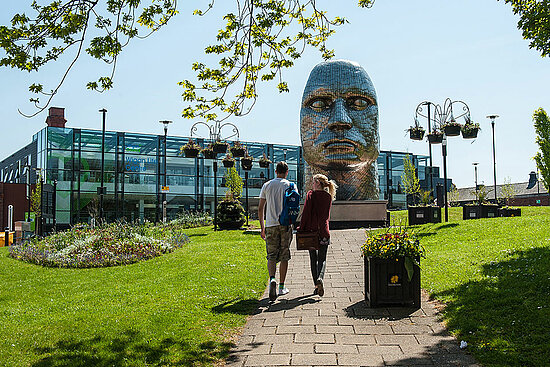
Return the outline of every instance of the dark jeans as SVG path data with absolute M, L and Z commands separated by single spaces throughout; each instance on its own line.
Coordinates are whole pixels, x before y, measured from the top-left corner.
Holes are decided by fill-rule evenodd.
M 323 279 L 326 268 L 326 260 L 328 245 L 320 245 L 319 250 L 309 250 L 310 262 L 311 272 L 313 279 L 314 285 L 318 279 Z

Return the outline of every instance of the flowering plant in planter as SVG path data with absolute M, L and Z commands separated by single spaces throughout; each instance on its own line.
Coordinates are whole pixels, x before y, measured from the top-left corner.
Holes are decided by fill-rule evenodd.
M 264 152 L 263 157 L 259 159 L 259 161 L 260 167 L 265 168 L 269 167 L 269 164 L 273 163 L 267 158 L 267 157 Z
M 440 128 L 434 126 L 434 127 L 431 132 L 427 136 L 428 140 L 430 144 L 436 144 L 441 143 L 443 139 L 443 135 L 444 135 Z
M 226 167 L 233 167 L 235 163 L 235 159 L 233 158 L 231 154 L 228 153 L 222 160 L 223 165 Z
M 463 138 L 469 139 L 470 138 L 476 138 L 478 133 L 481 129 L 479 123 L 474 123 L 470 120 L 466 120 L 468 121 L 461 127 Z
M 202 150 L 201 151 L 201 152 L 206 159 L 214 159 L 216 158 L 216 154 L 213 149 L 212 144 L 209 144 L 207 147 Z
M 416 126 L 412 126 L 408 129 L 405 131 L 409 132 L 410 138 L 410 139 L 415 140 L 422 140 L 424 136 L 425 132 L 425 129 L 421 126 L 417 124 L 414 125 Z
M 425 249 L 420 245 L 420 241 L 412 231 L 408 231 L 402 227 L 393 227 L 382 233 L 378 232 L 367 232 L 367 238 L 365 242 L 361 247 L 363 257 L 372 257 L 376 258 L 397 260 L 402 256 L 405 260 L 405 266 L 408 275 L 410 281 L 413 275 L 413 265 L 419 266 L 419 259 L 425 256 Z
M 460 135 L 462 125 L 454 120 L 453 118 L 451 121 L 443 123 L 441 126 L 447 136 L 456 136 Z
M 234 157 L 244 157 L 246 152 L 246 150 L 244 146 L 238 141 L 235 141 L 230 149 L 231 153 L 233 156 Z
M 193 158 L 197 156 L 201 149 L 201 147 L 191 139 L 189 139 L 189 140 L 186 144 L 181 147 L 180 148 L 180 155 L 185 155 L 185 157 L 189 157 Z
M 224 153 L 227 151 L 228 143 L 220 141 L 221 140 L 217 140 L 212 143 L 212 149 L 217 153 Z

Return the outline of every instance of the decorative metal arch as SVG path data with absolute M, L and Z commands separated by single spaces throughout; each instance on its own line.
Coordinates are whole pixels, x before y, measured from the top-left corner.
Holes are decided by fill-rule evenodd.
M 216 122 L 212 125 L 202 121 L 196 123 L 191 126 L 190 133 L 190 137 L 196 136 L 198 137 L 197 131 L 199 126 L 202 125 L 208 129 L 209 133 L 209 139 L 213 141 L 222 140 L 228 140 L 235 137 L 239 140 L 239 132 L 237 126 L 232 123 L 227 122 L 225 123 Z M 229 129 L 228 135 L 223 135 L 222 132 L 223 130 L 228 131 Z

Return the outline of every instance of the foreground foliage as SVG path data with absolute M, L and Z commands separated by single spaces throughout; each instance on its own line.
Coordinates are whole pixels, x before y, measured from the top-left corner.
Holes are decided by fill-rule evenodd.
M 150 260 L 121 267 L 78 269 L 48 268 L 22 262 L 8 257 L 6 248 L 0 248 L 0 300 L 0 334 L 5 342 L 0 345 L 0 366 L 34 366 L 213 366 L 226 357 L 239 330 L 256 307 L 259 298 L 263 292 L 267 275 L 265 267 L 265 250 L 258 236 L 236 231 L 213 232 L 211 226 L 186 230 L 191 242 L 171 253 Z

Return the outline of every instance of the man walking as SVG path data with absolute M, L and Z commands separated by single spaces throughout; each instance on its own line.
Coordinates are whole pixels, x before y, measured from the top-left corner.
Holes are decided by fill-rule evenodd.
M 286 295 L 289 291 L 284 284 L 290 258 L 290 243 L 292 239 L 292 227 L 280 225 L 279 218 L 283 208 L 283 199 L 285 190 L 290 186 L 290 182 L 286 178 L 288 174 L 288 165 L 284 162 L 278 162 L 276 168 L 276 173 L 277 177 L 265 183 L 261 189 L 259 202 L 258 213 L 261 229 L 261 237 L 266 241 L 267 259 L 267 265 L 270 278 L 269 293 L 269 297 L 270 301 L 274 301 L 277 297 L 277 286 L 275 278 L 276 270 L 276 264 L 280 262 L 279 268 L 280 276 L 278 295 Z M 265 224 L 264 221 L 264 212 L 265 214 Z

